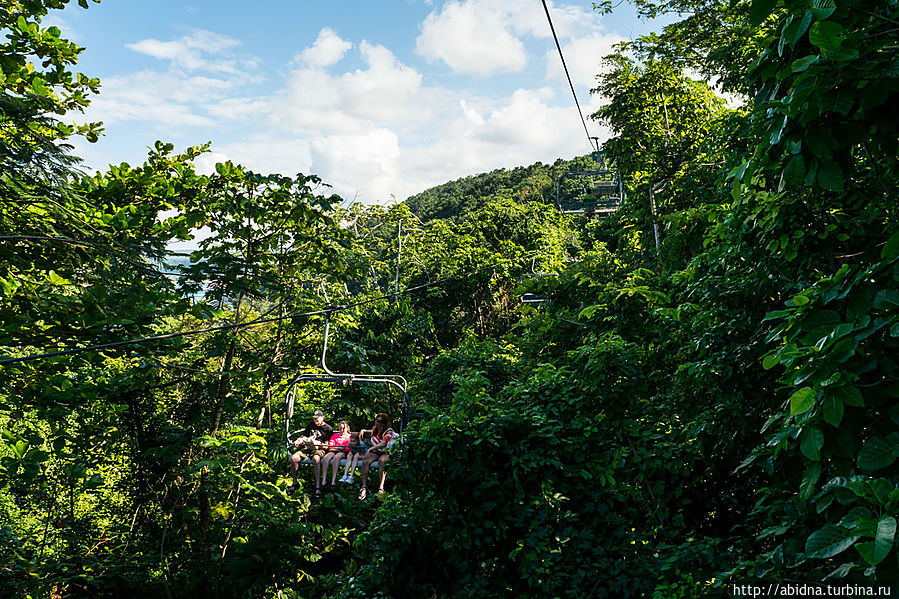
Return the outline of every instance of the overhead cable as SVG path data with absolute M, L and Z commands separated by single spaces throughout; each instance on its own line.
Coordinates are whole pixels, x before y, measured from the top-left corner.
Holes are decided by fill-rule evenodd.
M 7 358 L 0 360 L 0 366 L 9 364 L 26 362 L 41 359 L 75 354 L 91 351 L 96 351 L 136 344 L 177 338 L 210 332 L 253 327 L 269 323 L 290 319 L 313 316 L 340 311 L 374 302 L 401 296 L 409 293 L 441 284 L 448 281 L 469 276 L 486 269 L 498 267 L 501 263 L 496 263 L 483 266 L 464 273 L 450 276 L 400 291 L 383 295 L 349 304 L 329 305 L 314 311 L 298 313 L 293 313 L 277 317 L 263 318 L 245 322 L 154 336 L 62 350 L 26 356 Z
M 559 54 L 574 100 L 576 106 L 582 123 L 592 152 L 595 150 L 592 139 L 590 135 L 579 103 L 561 47 L 560 43 L 555 31 L 546 0 L 542 0 L 543 5 L 555 43 L 557 47 Z

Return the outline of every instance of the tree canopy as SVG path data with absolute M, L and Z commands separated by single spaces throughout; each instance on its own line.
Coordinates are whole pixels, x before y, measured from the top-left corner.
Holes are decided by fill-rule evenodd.
M 564 173 L 597 167 L 589 156 L 473 175 L 425 191 L 391 207 L 354 205 L 346 209 L 315 174 L 270 174 L 223 162 L 206 175 L 195 166 L 207 144 L 180 150 L 160 140 L 139 167 L 123 163 L 91 175 L 79 171 L 66 140 L 97 137 L 101 125 L 65 123 L 99 92 L 99 81 L 72 71 L 81 50 L 41 20 L 65 0 L 7 1 L 0 16 L 0 303 L 0 596 L 432 597 L 730 597 L 732 585 L 756 580 L 887 584 L 899 578 L 895 528 L 899 510 L 899 254 L 896 106 L 899 90 L 895 36 L 899 7 L 893 0 L 634 1 L 641 13 L 682 15 L 660 32 L 622 45 L 606 62 L 595 89 L 608 100 L 592 117 L 613 132 L 602 148 L 629 190 L 621 209 L 608 217 L 564 216 L 555 207 L 555 184 Z M 290 495 L 283 402 L 293 375 L 320 364 L 326 312 L 331 330 L 327 362 L 336 372 L 398 374 L 410 380 L 411 415 L 388 473 L 388 493 L 360 502 L 349 488 L 313 500 L 311 481 Z M 399 394 L 365 384 L 300 386 L 296 419 L 319 409 L 359 431 L 380 411 L 401 417 Z M 202 226 L 213 232 L 186 255 L 171 255 L 171 242 L 191 239 Z M 541 304 L 522 304 L 524 292 L 543 296 Z

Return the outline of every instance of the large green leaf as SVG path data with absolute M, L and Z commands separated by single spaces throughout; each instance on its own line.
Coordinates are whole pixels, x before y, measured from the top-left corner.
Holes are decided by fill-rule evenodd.
M 812 0 L 809 12 L 813 15 L 815 19 L 821 20 L 826 19 L 834 13 L 836 9 L 836 5 L 835 0 Z
M 828 390 L 824 396 L 822 404 L 823 410 L 823 415 L 825 422 L 835 427 L 839 427 L 844 414 L 844 406 L 841 398 Z
M 845 182 L 842 170 L 838 164 L 830 160 L 820 160 L 816 178 L 817 183 L 823 188 L 830 191 L 842 191 Z
M 815 393 L 811 387 L 802 387 L 792 394 L 789 401 L 790 405 L 790 412 L 795 415 L 804 413 L 811 409 L 814 403 Z
M 862 394 L 854 384 L 845 384 L 834 388 L 830 391 L 845 404 L 851 406 L 860 407 L 864 407 L 864 400 Z
M 770 353 L 764 357 L 762 364 L 764 370 L 769 370 L 781 362 L 778 353 Z
M 890 237 L 881 251 L 881 258 L 884 260 L 891 260 L 899 256 L 899 231 Z
M 839 313 L 832 310 L 816 310 L 808 315 L 800 325 L 801 330 L 820 334 L 822 336 L 828 333 L 831 328 L 842 322 L 842 318 Z
M 804 499 L 808 499 L 814 494 L 815 486 L 819 478 L 822 471 L 822 466 L 821 462 L 817 461 L 810 464 L 805 468 L 800 486 L 800 497 Z
M 899 291 L 892 289 L 884 289 L 877 292 L 875 296 L 873 304 L 875 309 L 891 309 L 899 307 Z
M 800 450 L 803 455 L 810 460 L 816 461 L 820 460 L 820 452 L 824 442 L 824 435 L 820 428 L 815 426 L 805 427 L 799 437 L 800 443 Z
M 859 468 L 866 470 L 875 470 L 888 467 L 893 464 L 899 454 L 899 433 L 892 433 L 887 437 L 874 437 L 867 440 L 864 444 L 859 452 L 857 460 Z
M 791 44 L 795 44 L 807 31 L 813 19 L 813 15 L 811 11 L 806 11 L 801 19 L 795 19 L 789 26 L 785 28 L 782 39 Z
M 859 539 L 859 535 L 852 531 L 843 527 L 834 525 L 827 525 L 822 528 L 812 533 L 808 538 L 805 545 L 805 552 L 808 558 L 828 558 L 838 554 L 852 546 Z
M 887 503 L 889 496 L 895 489 L 893 483 L 885 478 L 880 478 L 876 479 L 868 480 L 868 485 L 876 500 L 881 503 Z
M 770 15 L 777 3 L 777 0 L 752 0 L 752 2 L 749 13 L 749 20 L 751 25 L 755 26 L 759 25 Z
M 791 65 L 791 69 L 793 73 L 799 73 L 805 71 L 810 66 L 819 60 L 819 55 L 810 55 L 797 60 L 793 61 Z
M 871 565 L 877 565 L 885 559 L 892 549 L 897 525 L 895 518 L 891 516 L 882 516 L 877 523 L 875 536 L 873 542 L 857 543 L 856 548 L 864 559 Z
M 785 183 L 792 186 L 800 185 L 804 179 L 806 172 L 805 162 L 801 155 L 795 155 L 790 158 L 783 170 L 783 178 Z
M 845 38 L 845 28 L 838 23 L 827 21 L 818 21 L 811 26 L 809 33 L 809 40 L 816 46 L 822 49 L 825 53 L 835 51 L 841 46 Z

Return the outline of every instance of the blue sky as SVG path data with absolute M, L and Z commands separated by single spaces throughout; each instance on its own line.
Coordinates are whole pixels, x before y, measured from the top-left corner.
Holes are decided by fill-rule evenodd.
M 178 149 L 211 141 L 213 151 L 199 162 L 207 172 L 216 161 L 229 159 L 260 172 L 317 174 L 345 199 L 383 204 L 461 176 L 587 153 L 588 143 L 559 60 L 541 2 L 497 0 L 420 0 L 317 2 L 306 0 L 264 0 L 252 4 L 231 1 L 106 0 L 85 10 L 74 7 L 54 12 L 44 23 L 59 25 L 67 36 L 86 48 L 77 69 L 101 80 L 103 87 L 83 119 L 104 121 L 106 133 L 97 144 L 79 143 L 75 149 L 88 167 L 102 169 L 112 162 L 142 163 L 155 139 L 172 142 Z M 625 2 L 610 17 L 594 13 L 591 1 L 553 1 L 549 6 L 581 104 L 588 113 L 603 101 L 588 94 L 610 45 L 648 31 L 654 25 L 638 22 Z M 587 121 L 592 135 L 606 135 L 597 124 Z

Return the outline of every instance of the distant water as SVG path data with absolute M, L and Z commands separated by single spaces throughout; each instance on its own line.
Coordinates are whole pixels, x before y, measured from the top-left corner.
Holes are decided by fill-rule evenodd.
M 155 267 L 164 272 L 173 282 L 177 282 L 178 278 L 178 274 L 182 268 L 191 264 L 190 256 L 186 255 L 188 251 L 180 250 L 177 255 L 170 254 L 156 263 Z M 204 281 L 201 286 L 200 290 L 192 294 L 193 298 L 198 300 L 204 298 L 210 286 L 210 281 Z

